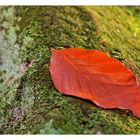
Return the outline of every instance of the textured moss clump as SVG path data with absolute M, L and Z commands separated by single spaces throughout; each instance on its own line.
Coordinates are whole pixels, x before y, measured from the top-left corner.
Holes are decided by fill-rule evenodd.
M 17 59 L 20 60 L 20 64 L 28 67 L 32 62 L 32 66 L 24 73 L 14 80 L 8 85 L 6 90 L 2 90 L 2 95 L 0 98 L 0 111 L 2 114 L 0 117 L 0 133 L 3 134 L 140 134 L 140 120 L 132 115 L 131 112 L 127 112 L 123 110 L 115 109 L 103 109 L 98 107 L 89 101 L 80 99 L 75 97 L 67 96 L 60 94 L 54 87 L 50 77 L 49 69 L 48 69 L 50 58 L 50 49 L 53 48 L 59 49 L 63 48 L 76 47 L 101 50 L 118 59 L 126 65 L 139 77 L 140 73 L 140 39 L 137 27 L 132 26 L 138 24 L 137 18 L 139 9 L 138 7 L 3 7 L 2 11 L 8 12 L 8 8 L 13 8 L 15 20 L 11 26 L 16 27 L 16 42 L 19 46 L 18 56 Z M 9 29 L 2 28 L 4 31 Z M 5 22 L 3 17 L 2 21 L 0 22 Z

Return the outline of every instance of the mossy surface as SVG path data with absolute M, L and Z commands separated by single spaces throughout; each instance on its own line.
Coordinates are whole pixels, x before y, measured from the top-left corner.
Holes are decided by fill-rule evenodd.
M 9 69 L 3 65 L 0 74 L 2 89 L 1 87 L 0 106 L 0 130 L 0 134 L 140 134 L 140 120 L 132 115 L 131 112 L 117 109 L 103 109 L 98 107 L 92 102 L 74 97 L 63 95 L 57 91 L 52 83 L 48 67 L 50 59 L 50 49 L 53 48 L 59 49 L 63 48 L 76 47 L 91 49 L 97 49 L 105 52 L 122 62 L 134 72 L 139 80 L 140 74 L 140 36 L 139 27 L 140 23 L 137 18 L 139 17 L 140 7 L 91 7 L 88 6 L 84 7 L 2 7 L 0 10 L 2 14 L 9 12 L 9 8 L 14 13 L 5 18 L 5 14 L 0 20 L 1 23 L 9 23 L 9 19 L 13 18 L 13 22 L 10 25 L 1 27 L 0 33 L 4 36 L 13 32 L 16 39 L 15 38 L 14 44 L 18 44 L 18 54 L 16 56 L 18 64 L 13 60 L 17 70 L 12 76 L 12 78 L 8 75 L 4 77 L 3 74 L 8 72 Z M 21 74 L 21 66 L 28 67 L 28 70 Z M 5 79 L 11 81 L 7 84 L 3 84 Z M 11 40 L 10 36 L 6 41 Z M 16 55 L 11 55 L 9 59 Z M 13 50 L 9 52 L 13 54 Z M 28 66 L 32 63 L 31 67 Z

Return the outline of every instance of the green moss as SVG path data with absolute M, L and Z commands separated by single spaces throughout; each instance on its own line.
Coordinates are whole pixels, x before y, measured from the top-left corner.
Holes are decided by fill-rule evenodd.
M 76 47 L 101 50 L 116 58 L 124 63 L 138 76 L 140 73 L 140 60 L 139 56 L 140 44 L 139 37 L 134 35 L 134 31 L 132 26 L 137 17 L 135 13 L 134 7 L 59 7 L 14 7 L 14 11 L 17 19 L 19 20 L 13 23 L 21 29 L 16 32 L 18 36 L 16 40 L 20 47 L 20 61 L 28 66 L 32 61 L 33 63 L 32 67 L 27 70 L 22 76 L 8 87 L 6 91 L 3 91 L 4 97 L 0 98 L 0 110 L 2 114 L 1 121 L 0 132 L 6 134 L 82 134 L 140 134 L 140 120 L 132 115 L 131 113 L 127 113 L 123 110 L 115 109 L 101 109 L 89 101 L 80 99 L 75 97 L 67 96 L 63 95 L 56 90 L 51 80 L 48 67 L 50 59 L 50 49 L 54 48 L 58 49 L 63 48 Z M 126 22 L 128 19 L 129 23 Z
M 137 24 L 139 24 L 138 20 L 138 14 L 134 13 L 134 11 L 137 11 L 138 7 L 121 7 L 123 8 L 117 7 L 86 7 L 89 12 L 95 21 L 98 27 L 98 31 L 99 31 L 101 36 L 100 41 L 100 43 L 102 47 L 99 47 L 99 49 L 108 53 L 113 57 L 114 57 L 121 61 L 134 72 L 137 76 L 137 78 L 139 78 L 140 72 L 139 67 L 140 63 L 139 59 L 140 53 L 140 38 L 139 36 L 135 36 L 135 32 L 132 25 Z

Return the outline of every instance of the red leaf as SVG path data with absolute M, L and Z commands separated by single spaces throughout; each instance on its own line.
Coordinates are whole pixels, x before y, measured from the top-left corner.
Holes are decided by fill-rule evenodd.
M 70 48 L 68 49 L 58 50 L 52 49 L 51 51 L 52 53 L 50 65 L 50 71 L 53 82 L 56 88 L 61 92 L 67 95 L 77 96 L 81 98 L 90 100 L 100 107 L 107 108 L 115 108 L 128 109 L 132 111 L 134 115 L 140 117 L 140 86 L 137 82 L 136 78 L 133 73 L 120 62 L 117 60 L 108 56 L 108 55 L 100 51 L 96 50 L 88 50 L 77 48 Z

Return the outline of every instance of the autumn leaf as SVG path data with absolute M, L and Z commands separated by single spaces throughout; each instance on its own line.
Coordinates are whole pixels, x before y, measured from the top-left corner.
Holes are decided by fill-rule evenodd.
M 79 97 L 85 99 L 91 100 L 93 102 L 97 105 L 103 108 L 113 108 L 128 109 L 132 111 L 135 116 L 140 117 L 140 86 L 136 79 L 135 75 L 125 66 L 119 61 L 115 59 L 110 57 L 103 52 L 96 50 L 88 50 L 77 48 L 70 48 L 66 49 L 59 50 L 51 49 L 52 54 L 50 63 L 50 67 L 49 67 L 53 83 L 58 91 L 64 94 Z

